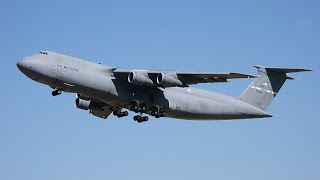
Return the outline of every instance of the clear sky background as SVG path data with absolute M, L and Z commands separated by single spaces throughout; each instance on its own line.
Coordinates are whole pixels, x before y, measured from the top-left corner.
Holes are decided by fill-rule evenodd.
M 178 179 L 261 180 L 299 180 L 303 179 L 320 180 L 320 120 L 319 116 L 320 24 L 320 2 L 315 0 L 287 1 L 276 0 L 260 1 L 190 1 L 184 0 L 138 1 L 28 1 L 2 0 L 0 4 L 0 50 L 1 54 L 0 89 L 1 93 L 0 124 L 0 180 L 18 180 L 22 179 L 39 180 L 131 179 L 148 180 Z M 132 120 L 133 113 L 128 117 L 120 119 L 111 116 L 106 120 L 102 120 L 74 107 L 75 94 L 65 94 L 52 98 L 50 88 L 32 81 L 19 72 L 15 63 L 24 57 L 37 53 L 42 50 L 49 50 L 102 63 L 111 66 L 157 69 L 228 72 L 236 71 L 255 75 L 258 71 L 252 66 L 257 64 L 275 67 L 309 68 L 316 71 L 294 74 L 295 80 L 286 83 L 268 110 L 274 118 L 233 121 L 185 121 L 166 118 L 157 119 L 151 118 L 148 122 L 139 124 Z M 252 80 L 234 80 L 230 83 L 198 85 L 194 87 L 221 92 L 233 96 L 239 96 Z

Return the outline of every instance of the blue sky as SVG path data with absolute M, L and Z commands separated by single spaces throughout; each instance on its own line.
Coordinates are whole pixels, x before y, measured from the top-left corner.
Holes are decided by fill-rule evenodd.
M 25 179 L 39 180 L 74 179 L 192 179 L 251 180 L 287 179 L 298 180 L 302 179 L 315 180 L 320 179 L 320 123 L 318 115 L 319 108 L 320 32 L 320 14 L 318 1 L 185 1 L 120 1 L 12 1 L 0 1 L 0 42 L 2 67 L 0 79 L 1 102 L 0 135 L 0 179 L 12 180 Z M 296 80 L 287 82 L 268 110 L 274 118 L 237 121 L 184 121 L 165 118 L 161 119 L 152 118 L 146 123 L 138 124 L 129 117 L 120 119 L 111 116 L 106 121 L 96 118 L 74 107 L 75 95 L 66 93 L 58 97 L 51 97 L 51 89 L 28 79 L 16 69 L 16 62 L 24 57 L 37 53 L 42 50 L 50 50 L 90 60 L 112 66 L 159 69 L 228 72 L 233 71 L 253 74 L 257 73 L 253 66 L 257 64 L 278 67 L 311 68 L 313 72 L 294 74 Z M 230 83 L 198 85 L 196 87 L 221 92 L 236 97 L 247 87 L 251 80 L 235 80 Z

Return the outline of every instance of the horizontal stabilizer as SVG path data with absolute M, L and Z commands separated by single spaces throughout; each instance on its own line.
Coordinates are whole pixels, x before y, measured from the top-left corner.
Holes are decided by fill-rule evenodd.
M 273 68 L 267 67 L 256 65 L 254 67 L 258 68 L 259 72 L 263 72 L 268 74 L 273 73 L 273 74 L 275 73 L 281 75 L 286 75 L 286 78 L 289 79 L 293 79 L 293 78 L 285 74 L 288 73 L 293 73 L 300 72 L 313 71 L 309 69 L 305 69 L 289 68 Z

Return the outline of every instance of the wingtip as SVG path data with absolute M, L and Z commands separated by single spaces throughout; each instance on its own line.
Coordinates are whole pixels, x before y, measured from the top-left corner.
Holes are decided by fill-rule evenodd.
M 304 69 L 304 71 L 313 71 L 315 70 L 309 69 Z

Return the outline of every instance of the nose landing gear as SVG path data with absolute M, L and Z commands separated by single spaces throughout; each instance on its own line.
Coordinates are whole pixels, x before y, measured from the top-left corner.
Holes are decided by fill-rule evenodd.
M 62 92 L 62 90 L 58 89 L 53 91 L 52 92 L 52 96 L 56 96 L 61 94 Z

